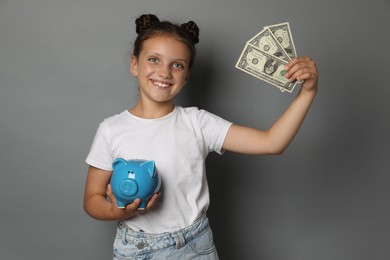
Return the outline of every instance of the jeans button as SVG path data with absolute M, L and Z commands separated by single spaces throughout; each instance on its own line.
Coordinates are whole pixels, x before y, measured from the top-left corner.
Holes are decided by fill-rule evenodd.
M 146 245 L 142 242 L 137 242 L 136 245 L 137 249 L 143 249 L 145 246 Z

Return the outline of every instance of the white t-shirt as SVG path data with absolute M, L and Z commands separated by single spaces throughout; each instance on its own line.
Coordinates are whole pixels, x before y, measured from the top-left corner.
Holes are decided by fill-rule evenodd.
M 145 119 L 137 117 L 126 111 L 108 118 L 100 124 L 86 161 L 89 165 L 112 172 L 112 162 L 117 158 L 155 160 L 157 170 L 161 177 L 161 189 L 162 195 L 153 209 L 145 214 L 130 218 L 124 222 L 133 230 L 142 230 L 149 233 L 171 232 L 189 226 L 206 211 L 209 205 L 209 191 L 206 177 L 205 160 L 209 152 L 223 153 L 222 146 L 231 123 L 209 112 L 193 107 L 185 108 L 177 106 L 171 113 L 161 118 L 153 119 Z

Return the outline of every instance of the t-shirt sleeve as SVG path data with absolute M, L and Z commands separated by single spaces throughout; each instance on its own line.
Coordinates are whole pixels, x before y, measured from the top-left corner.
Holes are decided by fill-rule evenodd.
M 223 146 L 225 139 L 229 129 L 232 124 L 232 122 L 226 120 L 216 115 L 204 110 L 199 110 L 199 121 L 205 140 L 207 146 L 210 152 L 215 152 L 222 155 L 224 151 Z
M 112 171 L 112 161 L 113 161 L 110 146 L 109 129 L 106 123 L 103 121 L 99 126 L 96 133 L 88 155 L 87 154 L 86 163 L 97 168 L 109 171 Z

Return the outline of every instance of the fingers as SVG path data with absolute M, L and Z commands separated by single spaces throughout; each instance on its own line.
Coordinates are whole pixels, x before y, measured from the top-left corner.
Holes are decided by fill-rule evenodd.
M 125 208 L 118 208 L 117 202 L 114 194 L 113 194 L 111 185 L 110 184 L 107 186 L 106 193 L 107 198 L 111 204 L 110 209 L 111 213 L 110 213 L 113 218 L 119 220 L 127 219 L 136 215 L 143 214 L 147 212 L 145 211 L 154 207 L 160 195 L 160 193 L 155 193 L 149 201 L 145 210 L 140 210 L 138 209 L 141 203 L 141 199 L 139 198 L 135 199 L 133 202 L 126 205 Z
M 126 205 L 126 209 L 127 211 L 132 213 L 133 214 L 143 214 L 145 213 L 154 207 L 157 201 L 161 194 L 160 192 L 156 193 L 155 193 L 148 202 L 146 208 L 141 210 L 139 209 L 138 208 L 141 202 L 141 201 L 138 197 L 137 199 L 133 201 L 133 203 Z
M 132 212 L 138 211 L 137 210 L 141 202 L 142 201 L 138 198 L 136 199 L 131 203 L 126 205 L 126 210 Z
M 119 210 L 122 211 L 124 210 L 118 208 L 115 196 L 112 191 L 112 188 L 110 183 L 107 187 L 106 194 L 108 198 L 111 202 L 112 203 L 114 208 Z M 129 204 L 125 206 L 126 211 L 136 211 L 141 201 L 139 198 L 138 198 L 133 201 L 134 202 Z
M 287 78 L 291 81 L 298 80 L 298 81 L 310 79 L 316 79 L 318 76 L 316 65 L 314 61 L 309 57 L 299 57 L 292 59 L 286 66 L 287 73 L 286 74 L 286 78 Z
M 146 208 L 147 210 L 151 208 L 153 208 L 161 194 L 161 192 L 158 192 L 157 194 L 156 192 L 148 202 Z
M 142 214 L 146 213 L 146 210 L 149 210 L 153 208 L 161 194 L 161 192 L 155 193 L 148 202 L 146 208 L 143 210 L 139 210 L 138 207 L 139 207 L 141 203 L 141 199 L 139 198 L 135 199 L 132 203 L 127 204 L 126 207 L 121 209 L 117 207 L 116 199 L 114 194 L 113 194 L 111 185 L 109 184 L 107 187 L 106 194 L 112 205 L 111 209 L 112 208 L 114 213 L 118 218 L 119 219 L 125 219 L 131 217 L 135 215 Z
M 317 69 L 316 64 L 310 57 L 297 57 L 288 62 L 285 67 L 287 72 L 285 75 L 288 80 L 292 82 L 296 80 L 303 82 L 302 89 L 307 90 L 313 93 L 315 93 L 318 87 L 318 73 Z M 311 91 L 314 90 L 314 92 Z
M 111 202 L 111 203 L 115 203 L 116 205 L 116 199 L 112 191 L 111 185 L 110 183 L 107 187 L 106 192 L 106 194 L 108 198 Z

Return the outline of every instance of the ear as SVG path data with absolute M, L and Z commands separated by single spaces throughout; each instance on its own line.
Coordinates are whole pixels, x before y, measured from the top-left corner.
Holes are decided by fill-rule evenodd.
M 125 159 L 121 158 L 117 158 L 117 160 L 116 158 L 112 164 L 113 169 L 116 170 L 119 168 L 120 168 L 127 164 L 127 161 Z
M 142 167 L 146 167 L 150 176 L 153 177 L 155 173 L 155 163 L 152 159 L 151 161 L 147 161 L 141 164 Z
M 131 75 L 136 76 L 138 75 L 138 60 L 136 56 L 132 55 L 130 59 L 130 71 Z

